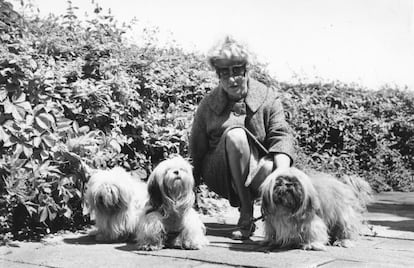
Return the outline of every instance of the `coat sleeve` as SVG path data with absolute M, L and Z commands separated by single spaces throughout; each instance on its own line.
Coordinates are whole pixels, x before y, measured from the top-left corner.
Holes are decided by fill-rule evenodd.
M 286 121 L 283 106 L 279 97 L 275 97 L 273 102 L 268 108 L 268 122 L 267 139 L 269 146 L 269 152 L 274 154 L 281 153 L 285 154 L 289 156 L 291 160 L 291 164 L 293 164 L 295 154 L 293 133 L 292 129 Z
M 201 180 L 201 175 L 202 163 L 204 158 L 208 151 L 208 139 L 204 117 L 205 117 L 206 108 L 202 101 L 199 106 L 195 114 L 192 125 L 189 140 L 189 148 L 190 156 L 192 160 L 193 168 L 193 173 L 196 185 L 200 184 Z

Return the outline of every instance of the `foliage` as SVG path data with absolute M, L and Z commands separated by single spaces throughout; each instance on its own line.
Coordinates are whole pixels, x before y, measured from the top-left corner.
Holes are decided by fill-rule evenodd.
M 414 125 L 413 94 L 391 89 L 385 89 L 375 92 L 369 92 L 347 85 L 339 83 L 329 83 L 327 84 L 290 85 L 282 85 L 283 90 L 290 94 L 290 98 L 296 104 L 297 114 L 292 117 L 292 124 L 296 129 L 298 145 L 305 156 L 312 156 L 306 160 L 310 167 L 332 172 L 341 175 L 352 172 L 367 178 L 375 189 L 379 191 L 392 189 L 413 191 L 414 172 L 413 145 Z
M 188 157 L 188 134 L 193 114 L 199 102 L 217 83 L 203 56 L 186 52 L 175 46 L 164 48 L 157 48 L 153 29 L 145 29 L 143 33 L 144 44 L 139 46 L 127 43 L 122 36 L 129 26 L 119 26 L 110 14 L 104 14 L 99 6 L 95 8 L 93 17 L 86 21 L 79 20 L 69 0 L 67 13 L 62 16 L 43 19 L 36 16 L 20 16 L 6 0 L 0 0 L 0 42 L 5 45 L 0 46 L 0 219 L 1 235 L 12 236 L 16 239 L 37 237 L 46 233 L 68 228 L 77 228 L 88 223 L 90 219 L 82 214 L 82 196 L 87 179 L 84 167 L 79 160 L 94 168 L 104 168 L 120 165 L 145 180 L 155 164 L 172 152 Z M 341 175 L 345 173 L 357 173 L 367 178 L 377 190 L 413 190 L 414 115 L 412 94 L 397 90 L 385 89 L 377 92 L 365 91 L 357 87 L 338 83 L 300 84 L 280 84 L 267 74 L 263 65 L 256 63 L 251 75 L 271 86 L 279 87 L 284 97 L 288 119 L 295 130 L 298 146 L 297 165 L 307 168 L 315 168 Z M 218 206 L 205 200 L 216 196 L 203 190 L 199 193 L 201 210 L 207 213 Z

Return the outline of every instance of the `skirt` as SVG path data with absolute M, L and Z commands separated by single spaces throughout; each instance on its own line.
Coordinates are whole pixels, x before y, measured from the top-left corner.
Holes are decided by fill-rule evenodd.
M 201 173 L 204 182 L 208 187 L 208 188 L 224 198 L 228 199 L 231 205 L 235 207 L 239 206 L 239 198 L 232 186 L 230 169 L 228 164 L 225 140 L 226 142 L 226 136 L 228 131 L 234 128 L 241 128 L 245 131 L 248 138 L 251 153 L 250 158 L 248 178 L 253 178 L 249 188 L 251 191 L 254 198 L 259 197 L 259 189 L 266 176 L 257 176 L 258 172 L 264 170 L 264 166 L 273 165 L 273 160 L 269 155 L 268 151 L 256 138 L 251 132 L 244 127 L 238 126 L 233 126 L 226 129 L 222 135 L 218 144 L 215 149 L 207 153 L 203 161 Z M 274 166 L 270 169 L 274 170 Z M 267 172 L 270 174 L 271 171 Z

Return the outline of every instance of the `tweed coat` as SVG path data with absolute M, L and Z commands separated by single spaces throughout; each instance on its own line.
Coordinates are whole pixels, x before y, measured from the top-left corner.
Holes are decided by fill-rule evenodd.
M 190 155 L 193 161 L 194 175 L 197 183 L 202 178 L 209 188 L 211 190 L 231 201 L 235 199 L 235 194 L 231 187 L 230 174 L 226 157 L 224 139 L 224 133 L 230 129 L 236 127 L 243 127 L 249 131 L 254 137 L 259 142 L 267 149 L 266 153 L 271 154 L 282 153 L 288 155 L 293 163 L 294 153 L 294 141 L 290 126 L 286 123 L 283 107 L 279 96 L 276 90 L 250 78 L 248 81 L 248 92 L 244 101 L 246 108 L 245 114 L 239 114 L 235 113 L 233 108 L 235 104 L 229 100 L 224 90 L 219 86 L 210 92 L 200 103 L 195 114 L 191 131 L 189 142 Z

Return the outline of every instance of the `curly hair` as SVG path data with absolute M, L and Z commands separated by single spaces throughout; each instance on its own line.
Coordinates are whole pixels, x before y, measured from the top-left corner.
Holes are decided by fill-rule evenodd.
M 212 68 L 216 69 L 220 64 L 220 62 L 226 61 L 230 61 L 236 64 L 249 64 L 250 58 L 251 58 L 251 54 L 248 50 L 246 46 L 238 42 L 230 36 L 227 36 L 222 40 L 210 50 L 207 56 L 208 62 Z

